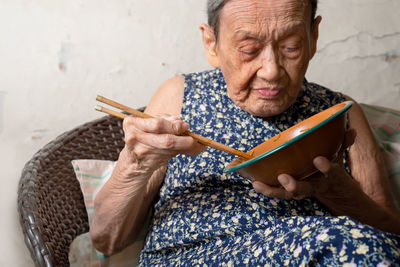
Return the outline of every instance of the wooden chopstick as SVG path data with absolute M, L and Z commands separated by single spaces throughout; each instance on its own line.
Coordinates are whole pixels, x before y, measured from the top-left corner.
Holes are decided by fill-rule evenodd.
M 121 119 L 124 119 L 129 116 L 129 115 L 118 112 L 101 106 L 98 105 L 94 108 L 98 111 L 100 111 L 106 113 L 110 115 L 112 115 Z
M 252 156 L 246 153 L 237 150 L 217 142 L 200 135 L 187 131 L 182 134 L 185 135 L 190 136 L 195 139 L 200 143 L 207 146 L 220 150 L 230 153 L 248 160 L 253 158 Z M 145 118 L 154 118 L 147 114 L 131 108 L 99 95 L 96 98 L 97 101 L 104 103 L 138 117 Z M 100 106 L 96 106 L 96 110 L 109 114 L 122 119 L 126 118 L 128 115 L 119 112 Z

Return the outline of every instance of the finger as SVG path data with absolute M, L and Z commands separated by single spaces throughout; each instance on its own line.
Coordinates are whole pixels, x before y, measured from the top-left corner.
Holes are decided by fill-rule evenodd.
M 348 129 L 350 130 L 346 131 L 344 139 L 340 150 L 338 154 L 341 155 L 343 154 L 346 149 L 350 147 L 354 143 L 356 136 L 357 135 L 355 130 L 353 129 Z
M 292 198 L 297 199 L 301 199 L 307 197 L 312 196 L 314 192 L 314 188 L 312 184 L 308 182 L 304 181 L 298 181 L 291 176 L 286 174 L 281 174 L 278 176 L 278 180 L 284 189 L 288 192 L 288 196 L 292 196 Z
M 152 134 L 143 133 L 145 134 L 136 134 L 132 135 L 129 139 L 125 141 L 128 150 L 132 152 L 139 159 L 147 157 L 151 155 L 158 157 L 160 156 L 163 158 L 171 158 L 179 154 L 184 154 L 194 156 L 200 153 L 206 149 L 206 147 L 196 142 L 193 142 L 193 145 L 188 145 L 187 147 L 180 147 L 181 143 L 179 139 L 176 146 L 163 144 L 163 136 L 159 135 L 154 135 L 156 137 L 153 138 L 149 135 L 153 135 Z M 192 144 L 192 139 L 189 137 L 182 137 L 188 140 Z
M 357 136 L 357 133 L 355 129 L 349 129 L 346 133 L 345 139 L 345 143 L 347 147 L 348 147 L 354 144 L 354 142 Z
M 178 130 L 175 132 L 178 132 L 178 135 L 184 133 L 189 129 L 189 125 L 186 123 L 180 120 L 180 118 L 176 116 L 172 116 L 167 114 L 163 114 L 158 117 L 160 117 L 174 124 L 173 127 L 178 127 Z M 177 150 L 178 154 L 182 154 L 191 155 L 193 156 L 198 154 L 202 152 L 208 148 L 204 145 L 200 144 L 196 139 L 195 142 L 186 149 L 179 149 Z
M 124 121 L 125 142 L 130 146 L 140 143 L 148 147 L 141 149 L 138 153 L 141 154 L 142 150 L 144 155 L 151 150 L 161 150 L 156 153 L 163 154 L 174 155 L 179 154 L 196 155 L 205 150 L 205 147 L 189 136 L 182 136 L 176 135 L 187 130 L 189 126 L 185 122 L 172 118 L 173 122 L 167 120 L 162 118 L 149 119 L 145 119 L 133 117 L 127 117 Z M 173 132 L 171 133 L 162 133 L 164 132 Z
M 163 114 L 158 117 L 163 118 L 171 122 L 177 121 L 180 120 L 179 117 L 175 116 L 172 116 L 167 114 Z
M 152 118 L 146 119 L 130 116 L 125 118 L 123 123 L 124 131 L 126 131 L 133 127 L 138 129 L 143 132 L 151 133 L 156 134 L 169 134 L 180 135 L 189 129 L 189 125 L 182 121 L 178 120 L 170 121 L 163 118 Z
M 269 197 L 284 199 L 291 199 L 292 196 L 288 194 L 286 190 L 282 188 L 273 186 L 270 186 L 258 181 L 254 181 L 252 184 L 255 191 Z
M 314 158 L 313 163 L 314 165 L 325 177 L 328 176 L 328 175 L 332 168 L 332 164 L 331 163 L 327 158 L 321 156 L 317 156 L 319 157 Z
M 181 134 L 189 129 L 189 125 L 183 121 L 181 121 L 179 117 L 167 114 L 162 114 L 157 117 L 162 118 L 172 123 L 174 123 L 179 126 L 176 127 L 180 127 L 180 125 L 184 125 L 185 128 L 187 125 L 187 128 L 178 130 L 178 135 Z
M 144 133 L 142 134 L 138 134 L 134 137 L 136 141 L 147 145 L 155 149 L 159 149 L 169 151 L 173 151 L 177 153 L 191 153 L 190 151 L 196 152 L 194 151 L 202 151 L 204 148 L 204 146 L 200 144 L 194 139 L 188 136 L 178 136 L 170 134 L 152 134 Z

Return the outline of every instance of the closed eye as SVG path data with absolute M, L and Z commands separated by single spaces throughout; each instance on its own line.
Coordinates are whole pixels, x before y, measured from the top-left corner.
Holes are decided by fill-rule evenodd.
M 300 49 L 299 48 L 299 47 L 286 47 L 285 50 L 289 52 L 295 52 Z
M 243 53 L 247 55 L 256 55 L 258 52 L 258 50 L 240 50 L 241 53 Z
M 296 58 L 300 55 L 301 51 L 301 46 L 282 46 L 280 49 L 285 56 L 289 58 Z

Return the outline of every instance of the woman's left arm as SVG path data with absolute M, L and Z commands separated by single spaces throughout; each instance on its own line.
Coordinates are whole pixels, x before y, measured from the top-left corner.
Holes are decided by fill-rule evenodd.
M 332 214 L 349 216 L 361 222 L 372 226 L 384 231 L 400 234 L 400 214 L 396 209 L 387 184 L 387 176 L 382 156 L 366 119 L 359 105 L 355 103 L 349 116 L 349 122 L 351 129 L 346 134 L 342 150 L 350 146 L 349 163 L 352 173 L 352 177 L 344 170 L 342 152 L 338 152 L 340 156 L 333 162 L 323 157 L 314 158 L 314 166 L 321 172 L 303 180 L 297 180 L 286 174 L 282 174 L 277 177 L 282 187 L 269 186 L 258 181 L 253 182 L 253 186 L 256 191 L 267 196 L 288 199 L 299 199 L 314 196 L 328 208 Z
M 314 164 L 323 176 L 319 178 L 314 177 L 314 181 L 302 185 L 314 189 L 313 195 L 330 210 L 332 214 L 339 216 L 349 216 L 358 221 L 384 231 L 393 233 L 400 234 L 400 215 L 397 211 L 388 209 L 380 205 L 363 191 L 359 183 L 344 170 L 342 162 L 331 162 L 327 159 L 323 157 L 318 157 L 314 159 Z M 292 177 L 287 177 L 291 182 L 296 183 Z M 290 185 L 286 185 L 290 192 Z
M 351 100 L 355 103 L 348 113 L 349 123 L 350 128 L 356 130 L 356 137 L 354 143 L 349 149 L 349 156 L 348 161 L 352 176 L 359 184 L 362 190 L 373 200 L 382 207 L 391 211 L 396 210 L 395 205 L 389 189 L 386 169 L 382 154 L 360 105 L 350 98 L 346 96 L 347 100 Z
M 318 199 L 333 215 L 340 216 L 348 216 L 362 223 L 367 224 L 383 231 L 400 234 L 400 213 L 383 207 L 375 201 L 363 191 L 359 183 L 345 171 L 343 164 L 343 157 L 338 157 L 334 162 L 330 162 L 327 158 L 319 156 L 313 160 L 314 165 L 321 173 L 300 181 L 287 174 L 279 174 L 278 179 L 282 186 L 278 187 L 270 186 L 257 181 L 253 182 L 254 189 L 258 192 L 268 196 L 289 199 L 299 199 L 312 196 Z M 346 139 L 352 135 L 350 130 L 347 134 Z

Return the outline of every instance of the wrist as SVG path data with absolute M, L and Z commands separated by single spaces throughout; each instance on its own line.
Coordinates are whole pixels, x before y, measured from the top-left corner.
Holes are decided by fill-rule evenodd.
M 114 185 L 117 189 L 130 188 L 138 188 L 142 189 L 146 187 L 151 176 L 154 171 L 148 168 L 144 168 L 142 164 L 134 157 L 128 152 L 125 146 L 120 153 L 118 160 L 116 164 L 109 182 Z
M 128 177 L 139 176 L 145 176 L 150 177 L 152 174 L 158 167 L 153 163 L 149 160 L 144 158 L 143 159 L 139 159 L 134 152 L 131 151 L 125 146 L 120 153 L 118 159 L 117 166 L 119 166 L 120 170 L 124 175 Z
M 333 214 L 338 216 L 345 215 L 350 216 L 354 215 L 359 212 L 363 212 L 366 205 L 371 204 L 369 199 L 362 190 L 356 180 L 350 179 L 342 179 L 338 178 L 342 181 L 335 183 L 329 184 L 326 186 L 322 186 L 320 190 L 316 190 L 315 197 L 329 209 Z
M 399 217 L 390 213 L 379 205 L 366 194 L 363 191 L 356 181 L 352 180 L 347 186 L 344 186 L 342 191 L 339 191 L 338 188 L 334 188 L 330 191 L 323 194 L 317 194 L 316 197 L 320 202 L 328 208 L 333 215 L 338 216 L 348 216 L 362 223 L 366 224 L 384 231 L 395 233 L 399 233 L 398 225 L 400 221 Z

